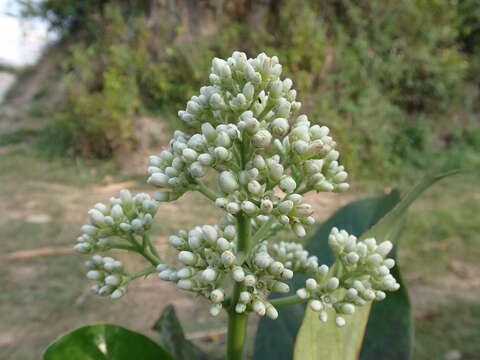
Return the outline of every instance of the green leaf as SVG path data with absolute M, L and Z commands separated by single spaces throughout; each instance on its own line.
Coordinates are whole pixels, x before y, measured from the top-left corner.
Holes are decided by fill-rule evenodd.
M 368 359 L 382 359 L 407 360 L 411 358 L 412 350 L 413 327 L 411 317 L 411 308 L 407 290 L 405 285 L 401 283 L 401 290 L 387 295 L 387 299 L 383 303 L 373 305 L 375 312 L 367 329 L 367 334 L 364 344 L 363 336 L 369 320 L 370 307 L 367 307 L 347 318 L 347 322 L 353 322 L 345 330 L 336 328 L 332 320 L 327 324 L 323 324 L 311 310 L 307 309 L 305 317 L 298 334 L 294 352 L 294 359 L 350 360 L 359 359 L 361 350 L 361 358 Z M 456 172 L 452 172 L 426 177 L 418 184 L 390 211 L 376 224 L 370 229 L 361 235 L 360 239 L 375 237 L 379 242 L 389 239 L 398 247 L 398 242 L 403 226 L 406 212 L 409 207 L 421 193 L 437 181 Z M 401 281 L 400 269 L 398 263 L 392 274 Z
M 315 234 L 306 245 L 306 249 L 318 256 L 320 262 L 330 265 L 334 259 L 327 242 L 328 235 L 332 227 L 336 226 L 358 236 L 372 226 L 397 204 L 399 200 L 399 194 L 396 190 L 388 195 L 355 201 L 341 208 L 319 227 Z M 260 321 L 255 342 L 254 360 L 292 360 L 294 343 L 305 313 L 305 303 L 291 306 L 278 308 L 279 316 L 277 320 L 271 320 L 263 317 Z M 298 273 L 290 283 L 293 292 L 304 286 L 306 277 Z M 271 298 L 281 297 L 275 295 Z
M 347 325 L 343 328 L 338 328 L 335 324 L 333 312 L 329 313 L 329 320 L 326 324 L 319 321 L 318 314 L 307 308 L 304 320 L 298 334 L 294 350 L 294 359 L 311 360 L 317 359 L 336 360 L 352 360 L 360 358 L 367 359 L 407 359 L 411 357 L 412 338 L 413 334 L 411 318 L 411 309 L 407 291 L 401 280 L 398 265 L 391 272 L 401 285 L 401 290 L 388 294 L 386 300 L 358 308 L 353 315 L 346 317 Z M 401 216 L 398 222 L 394 225 L 389 238 L 393 243 L 397 243 L 404 225 L 404 216 Z M 375 313 L 371 314 L 371 308 L 375 308 Z M 364 339 L 366 327 L 368 335 Z
M 155 330 L 160 334 L 160 341 L 161 345 L 179 360 L 205 360 L 209 359 L 209 356 L 196 347 L 193 343 L 186 339 L 182 328 L 177 316 L 173 305 L 167 305 L 162 312 L 159 319 L 155 324 L 153 328 Z
M 149 338 L 141 334 L 116 325 L 108 324 L 96 324 L 78 328 L 62 336 L 53 342 L 45 351 L 43 355 L 43 360 L 128 360 L 136 359 L 151 360 L 173 360 L 173 357 L 169 354 L 161 347 Z
M 426 189 L 437 181 L 456 172 L 450 172 L 426 177 L 418 184 L 400 201 L 398 191 L 382 197 L 365 199 L 353 202 L 340 209 L 325 222 L 319 228 L 315 234 L 306 244 L 306 248 L 310 253 L 319 257 L 319 262 L 329 265 L 333 262 L 334 258 L 327 241 L 328 235 L 333 226 L 344 229 L 362 239 L 369 237 L 376 237 L 379 241 L 388 238 L 394 243 L 399 236 L 405 212 L 414 200 Z M 406 288 L 402 282 L 398 266 L 391 270 L 401 285 L 401 290 L 388 294 L 387 299 L 373 304 L 371 313 L 362 347 L 361 358 L 366 360 L 381 359 L 397 360 L 410 358 L 413 333 L 410 312 L 410 303 Z M 305 312 L 305 303 L 279 308 L 279 318 L 275 321 L 261 318 L 255 343 L 254 360 L 267 359 L 292 360 L 294 343 Z M 296 275 L 290 284 L 294 291 L 304 285 L 306 276 Z M 355 349 L 359 349 L 358 340 Z M 283 338 L 280 343 L 277 338 Z M 332 357 L 323 359 L 336 359 Z M 362 329 L 359 333 L 364 334 Z

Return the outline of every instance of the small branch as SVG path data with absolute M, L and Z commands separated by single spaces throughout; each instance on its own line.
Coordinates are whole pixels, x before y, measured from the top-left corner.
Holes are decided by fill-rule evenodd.
M 149 275 L 150 274 L 156 271 L 156 268 L 154 267 L 151 267 L 135 272 L 129 274 L 128 277 L 129 280 L 134 280 L 134 279 Z
M 160 257 L 157 250 L 152 241 L 147 233 L 144 233 L 142 236 L 144 243 L 146 240 L 149 249 L 152 253 L 154 255 L 158 258 L 160 258 Z
M 204 185 L 200 183 L 198 183 L 196 184 L 191 186 L 191 189 L 199 192 L 209 199 L 214 202 L 218 197 L 217 194 L 210 189 Z
M 275 216 L 271 216 L 255 233 L 252 239 L 252 244 L 254 245 L 261 241 L 268 233 L 275 220 Z
M 302 299 L 296 295 L 286 297 L 273 299 L 269 301 L 271 304 L 276 307 L 281 306 L 285 306 L 294 305 L 308 300 L 306 299 Z
M 297 191 L 294 193 L 302 195 L 310 191 L 311 189 L 312 191 L 312 188 L 308 186 L 305 186 L 304 188 Z

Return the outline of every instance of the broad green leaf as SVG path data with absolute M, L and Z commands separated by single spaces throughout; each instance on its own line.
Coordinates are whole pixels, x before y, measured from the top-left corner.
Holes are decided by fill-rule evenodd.
M 439 180 L 456 172 L 452 172 L 431 176 L 424 179 L 416 186 L 399 202 L 399 193 L 395 191 L 390 194 L 379 198 L 371 198 L 352 202 L 339 210 L 323 224 L 319 228 L 313 237 L 307 242 L 306 247 L 309 252 L 318 256 L 320 262 L 329 265 L 333 262 L 333 256 L 327 242 L 328 235 L 333 225 L 361 238 L 375 237 L 380 240 L 389 237 L 391 241 L 395 241 L 401 226 L 394 226 L 401 223 L 401 219 L 412 202 L 426 189 Z M 405 286 L 401 282 L 401 278 L 396 266 L 392 272 L 402 286 L 400 290 L 389 294 L 386 300 L 374 303 L 372 309 L 360 358 L 367 360 L 388 358 L 390 360 L 409 359 L 413 333 L 411 324 L 410 309 L 410 304 Z M 292 359 L 294 342 L 305 312 L 305 304 L 297 305 L 279 308 L 279 318 L 275 321 L 261 318 L 255 344 L 254 360 L 272 359 L 287 360 Z M 304 286 L 305 277 L 297 274 L 290 284 L 294 291 L 300 287 Z M 283 338 L 280 343 L 277 338 Z
M 43 356 L 43 360 L 128 360 L 134 359 L 151 360 L 173 360 L 173 357 L 153 341 L 147 337 L 141 334 L 116 325 L 108 324 L 95 324 L 76 329 L 62 336 L 53 342 L 46 350 Z
M 175 311 L 173 305 L 167 305 L 162 312 L 159 319 L 155 324 L 153 328 L 155 330 L 160 334 L 160 342 L 163 347 L 179 360 L 198 360 L 209 359 L 208 355 L 204 353 L 192 343 L 186 339 L 182 328 Z
M 372 322 L 368 329 L 370 333 L 366 338 L 366 348 L 362 351 L 363 337 L 369 318 L 370 307 L 367 307 L 347 318 L 347 322 L 354 323 L 343 329 L 338 329 L 333 322 L 325 324 L 318 320 L 315 315 L 309 308 L 306 312 L 305 318 L 299 331 L 294 352 L 294 359 L 350 360 L 359 359 L 361 350 L 362 358 L 369 359 L 390 359 L 406 360 L 411 358 L 411 351 L 413 332 L 412 328 L 410 304 L 406 287 L 402 285 L 402 290 L 395 293 L 389 293 L 384 303 L 375 309 L 378 314 L 372 316 Z M 376 224 L 370 229 L 361 235 L 360 239 L 375 237 L 379 242 L 389 239 L 397 246 L 404 220 L 404 215 L 408 208 L 422 192 L 437 181 L 451 174 L 447 173 L 426 177 L 418 184 L 389 212 Z M 397 264 L 394 274 L 401 281 L 400 271 Z
M 335 326 L 335 316 L 332 311 L 328 312 L 329 316 L 328 321 L 324 323 L 320 321 L 318 312 L 312 311 L 309 307 L 306 309 L 305 316 L 297 336 L 297 340 L 295 344 L 294 355 L 294 360 L 318 360 L 322 359 L 329 360 L 344 360 L 357 359 L 360 352 L 366 325 L 370 310 L 370 306 L 366 306 L 357 310 L 355 314 L 349 317 L 346 325 L 342 328 Z
M 341 208 L 319 227 L 316 233 L 306 244 L 306 248 L 313 254 L 318 256 L 321 263 L 330 264 L 334 261 L 326 240 L 332 227 L 336 226 L 358 236 L 372 226 L 398 203 L 399 199 L 398 191 L 394 191 L 388 195 L 355 201 Z M 254 355 L 254 360 L 292 360 L 294 343 L 305 313 L 305 304 L 299 304 L 291 306 L 278 308 L 279 317 L 276 321 L 265 318 L 261 319 L 258 327 L 255 344 Z M 298 273 L 290 283 L 293 293 L 297 289 L 304 286 L 306 277 Z

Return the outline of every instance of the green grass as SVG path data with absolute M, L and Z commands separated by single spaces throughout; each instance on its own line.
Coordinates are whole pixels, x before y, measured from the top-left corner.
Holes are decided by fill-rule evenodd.
M 446 354 L 453 351 L 458 351 L 461 355 L 461 360 L 476 360 L 480 358 L 480 345 L 477 340 L 480 338 L 480 303 L 463 300 L 454 297 L 451 304 L 446 306 L 434 308 L 428 317 L 418 318 L 416 324 L 416 342 L 414 356 L 415 360 L 445 359 Z

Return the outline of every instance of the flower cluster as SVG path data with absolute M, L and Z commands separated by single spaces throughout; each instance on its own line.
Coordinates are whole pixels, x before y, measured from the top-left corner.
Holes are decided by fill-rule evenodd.
M 312 310 L 320 312 L 321 321 L 327 321 L 327 309 L 333 309 L 336 315 L 336 324 L 341 327 L 345 325 L 344 315 L 353 314 L 356 306 L 363 306 L 374 300 L 380 301 L 386 297 L 385 291 L 393 291 L 398 290 L 400 286 L 389 272 L 395 264 L 394 260 L 386 257 L 393 247 L 391 241 L 385 241 L 377 245 L 376 240 L 371 237 L 359 242 L 354 235 L 349 235 L 346 231 L 333 228 L 329 236 L 329 244 L 336 257 L 336 262 L 330 271 L 326 266 L 313 277 L 306 280 L 306 288 L 302 288 L 297 291 L 297 295 L 303 299 L 310 299 L 310 306 Z
M 298 237 L 305 236 L 307 227 L 315 223 L 312 206 L 305 201 L 304 194 L 310 192 L 339 192 L 348 190 L 347 173 L 339 161 L 339 153 L 328 128 L 311 122 L 306 115 L 297 113 L 301 106 L 291 79 L 280 79 L 282 69 L 277 57 L 269 57 L 262 53 L 252 60 L 239 51 L 226 60 L 214 58 L 209 78 L 211 85 L 201 87 L 199 96 L 193 96 L 178 116 L 191 128 L 192 133 L 176 131 L 167 148 L 157 156 L 151 156 L 147 182 L 160 190 L 152 197 L 143 193 L 133 196 L 126 190 L 122 190 L 119 198 L 112 198 L 109 205 L 97 204 L 89 212 L 91 225 L 84 225 L 75 249 L 82 253 L 94 253 L 114 248 L 137 252 L 155 266 L 129 275 L 120 263 L 109 257 L 94 256 L 88 263 L 88 278 L 99 282 L 93 289 L 99 294 L 118 298 L 124 294 L 129 281 L 158 270 L 160 279 L 175 283 L 178 288 L 210 299 L 212 303 L 210 311 L 214 316 L 224 308 L 231 313 L 252 312 L 275 319 L 279 315 L 272 301 L 267 300 L 269 292 L 288 293 L 290 289 L 285 280 L 291 279 L 295 272 L 310 274 L 305 288 L 299 290 L 294 298 L 309 301 L 312 309 L 320 312 L 320 318 L 325 321 L 328 309 L 335 311 L 337 325 L 344 326 L 344 316 L 370 301 L 383 299 L 386 291 L 396 290 L 399 286 L 389 271 L 394 265 L 394 260 L 384 258 L 391 249 L 391 242 L 377 244 L 373 238 L 358 242 L 355 237 L 334 228 L 328 240 L 337 260 L 331 268 L 318 264 L 318 258 L 310 255 L 299 244 L 283 242 L 270 244 L 265 240 L 280 230 L 290 230 Z M 160 202 L 175 201 L 187 191 L 199 191 L 225 213 L 217 225 L 198 226 L 188 231 L 182 230 L 169 238 L 169 242 L 178 252 L 179 266 L 162 262 L 147 234 Z M 209 187 L 212 179 L 217 187 Z M 129 242 L 124 245 L 115 238 Z
M 215 128 L 207 122 L 202 127 L 202 133 L 194 134 L 193 136 L 189 136 L 180 131 L 175 131 L 173 139 L 170 142 L 168 148 L 160 153 L 160 156 L 150 156 L 150 166 L 148 169 L 149 177 L 147 182 L 160 188 L 165 191 L 156 193 L 155 198 L 159 201 L 170 201 L 175 200 L 197 183 L 197 180 L 205 176 L 209 168 L 218 168 L 224 166 L 232 160 L 233 154 L 232 146 L 239 136 L 239 132 L 236 126 L 231 124 L 223 124 L 219 125 Z
M 146 193 L 140 193 L 134 196 L 126 189 L 120 191 L 120 198 L 112 197 L 107 205 L 98 202 L 88 213 L 90 219 L 90 223 L 81 227 L 82 235 L 77 238 L 77 243 L 73 249 L 81 253 L 93 253 L 107 250 L 113 247 L 115 243 L 113 239 L 115 236 L 123 238 L 140 233 L 149 229 L 151 225 L 153 218 L 158 209 L 158 202 L 154 200 Z
M 182 265 L 178 270 L 166 264 L 157 265 L 159 276 L 162 280 L 175 282 L 178 288 L 198 294 L 210 299 L 213 303 L 210 312 L 216 316 L 222 308 L 226 294 L 225 284 L 231 281 L 244 284 L 244 288 L 235 307 L 236 312 L 241 313 L 245 312 L 248 306 L 259 315 L 266 315 L 272 318 L 276 318 L 278 314 L 275 309 L 266 299 L 270 292 L 289 293 L 289 286 L 279 280 L 289 279 L 293 276 L 293 272 L 285 267 L 281 262 L 276 261 L 268 254 L 266 242 L 259 244 L 243 262 L 239 262 L 239 255 L 236 249 L 237 235 L 235 226 L 229 225 L 224 227 L 206 225 L 187 231 L 181 231 L 169 238 L 169 243 L 179 251 L 178 260 Z
M 246 53 L 234 52 L 232 56 L 226 60 L 215 58 L 212 62 L 211 72 L 209 79 L 212 85 L 201 87 L 199 96 L 194 96 L 188 101 L 186 110 L 179 112 L 179 117 L 190 126 L 198 126 L 203 123 L 208 122 L 215 124 L 224 123 L 236 123 L 238 115 L 246 111 L 251 111 L 254 116 L 271 120 L 278 118 L 288 118 L 292 111 L 297 111 L 302 105 L 296 101 L 296 92 L 292 87 L 293 83 L 290 79 L 280 80 L 282 68 L 277 57 L 269 57 L 263 53 L 259 55 L 254 59 L 247 59 Z
M 113 299 L 118 299 L 126 293 L 129 279 L 121 262 L 110 257 L 103 257 L 97 254 L 89 260 L 85 262 L 85 264 L 88 270 L 87 274 L 87 278 L 98 282 L 92 286 L 92 290 L 97 294 L 103 296 L 109 296 Z

